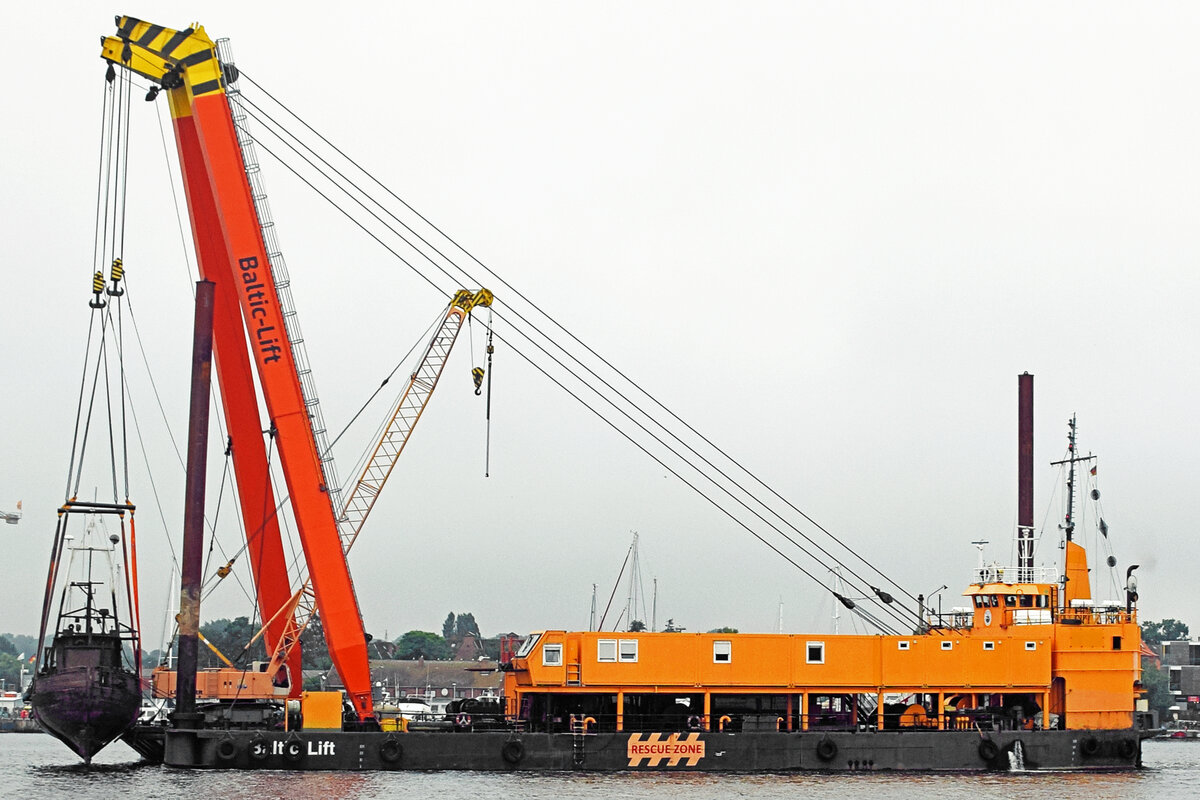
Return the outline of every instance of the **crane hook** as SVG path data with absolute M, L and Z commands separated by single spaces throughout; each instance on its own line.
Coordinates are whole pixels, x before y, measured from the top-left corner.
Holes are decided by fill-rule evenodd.
M 103 308 L 108 304 L 100 298 L 101 294 L 105 289 L 105 281 L 102 271 L 95 271 L 93 278 L 93 284 L 92 288 L 94 295 L 94 299 L 89 302 L 89 306 L 95 309 Z
M 482 383 L 485 372 L 483 368 L 475 367 L 471 370 L 475 389 L 475 395 L 479 397 L 482 393 Z
M 123 266 L 121 258 L 115 258 L 112 263 L 110 276 L 112 283 L 112 287 L 106 291 L 109 296 L 123 296 L 124 290 L 119 288 L 119 283 L 123 278 Z

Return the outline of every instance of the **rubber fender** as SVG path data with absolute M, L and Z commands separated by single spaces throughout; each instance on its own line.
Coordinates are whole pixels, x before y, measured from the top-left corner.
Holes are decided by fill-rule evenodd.
M 379 747 L 379 753 L 380 757 L 385 763 L 392 764 L 397 763 L 401 758 L 403 754 L 403 748 L 400 742 L 394 737 L 389 735 Z
M 219 760 L 223 762 L 230 762 L 236 758 L 238 750 L 236 742 L 231 738 L 225 738 L 218 742 L 216 749 L 216 755 Z
M 1098 740 L 1094 737 L 1086 737 L 1080 744 L 1080 751 L 1084 756 L 1089 757 L 1095 756 L 1099 752 L 1100 744 Z
M 1137 741 L 1135 739 L 1127 738 L 1121 740 L 1119 744 L 1119 753 L 1123 759 L 1133 759 L 1137 753 L 1138 749 Z
M 525 748 L 523 742 L 519 740 L 510 740 L 503 745 L 501 751 L 501 755 L 504 761 L 514 765 L 519 763 L 525 757 Z
M 824 738 L 816 745 L 816 754 L 819 759 L 826 762 L 830 761 L 836 757 L 838 750 L 837 744 L 832 739 Z
M 252 740 L 248 748 L 248 753 L 252 761 L 260 762 L 265 760 L 268 756 L 270 752 L 268 741 L 265 737 L 259 735 Z
M 987 762 L 992 762 L 998 757 L 1000 750 L 997 744 L 990 739 L 983 739 L 978 746 L 977 751 L 981 759 Z
M 304 757 L 304 748 L 303 743 L 298 737 L 292 738 L 285 742 L 283 750 L 285 759 L 293 763 L 298 762 Z

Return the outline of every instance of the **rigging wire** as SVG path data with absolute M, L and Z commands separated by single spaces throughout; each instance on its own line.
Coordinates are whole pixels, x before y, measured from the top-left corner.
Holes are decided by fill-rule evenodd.
M 609 398 L 600 393 L 598 389 L 588 383 L 569 367 L 534 340 L 526 333 L 518 328 L 513 328 L 544 355 L 589 389 L 595 393 L 632 423 L 678 458 L 701 474 L 707 480 L 756 517 L 770 527 L 777 533 L 818 563 L 822 563 L 820 559 L 815 556 L 795 540 L 786 534 L 773 524 L 768 521 L 759 513 L 750 508 L 746 503 L 720 484 L 710 476 L 706 474 L 685 456 L 676 450 L 657 435 L 650 431 L 627 412 L 619 407 Z M 619 392 L 615 392 L 623 399 L 645 416 L 682 444 L 686 448 L 696 454 L 704 463 L 717 470 L 719 474 L 739 489 L 744 492 L 754 501 L 761 505 L 799 535 L 840 565 L 844 567 L 864 584 L 864 592 L 870 590 L 878 594 L 868 582 L 855 571 L 835 557 L 805 534 L 784 519 L 775 511 L 750 494 L 742 485 L 714 465 L 710 461 L 699 454 L 689 445 L 641 410 L 626 397 Z M 342 208 L 327 194 L 319 189 L 309 180 L 302 175 L 269 147 L 260 140 L 256 142 L 259 147 L 273 157 L 300 180 L 337 209 L 351 221 L 412 270 L 420 277 L 435 288 L 440 290 L 436 283 L 418 270 L 406 259 L 380 239 L 376 234 L 366 227 L 363 223 L 352 216 Z M 599 417 L 645 452 L 649 454 L 648 450 L 640 445 L 629 435 L 623 431 L 594 407 L 583 402 L 579 396 L 573 392 L 567 391 L 571 396 Z M 498 338 L 515 349 L 528 363 L 547 377 L 550 377 L 548 373 L 533 361 L 530 357 L 519 350 L 513 344 L 502 337 Z M 876 601 L 888 613 L 907 623 L 910 619 L 905 616 L 885 602 L 881 601 Z M 364 206 L 362 202 L 348 193 L 343 187 L 337 186 L 351 199 L 378 221 L 387 226 L 387 223 L 380 219 L 378 215 Z M 704 492 L 692 483 L 685 481 L 688 486 L 699 493 L 720 510 L 720 505 L 707 496 Z M 787 561 L 795 566 L 815 581 L 819 585 L 823 586 L 819 580 L 813 578 L 812 574 L 798 565 L 794 560 L 785 557 Z M 428 258 L 426 254 L 420 253 L 432 264 L 447 277 L 453 279 L 445 269 Z M 536 326 L 520 317 L 525 321 L 541 335 L 546 336 Z M 315 167 L 313 163 L 297 152 L 297 154 L 311 166 Z M 281 138 L 284 144 L 295 152 L 295 148 L 289 143 Z M 769 545 L 776 553 L 783 555 L 779 549 Z M 567 389 L 563 384 L 555 380 L 555 383 L 565 390 Z M 757 538 L 765 544 L 766 540 L 754 533 Z M 661 465 L 666 466 L 661 460 L 655 458 Z M 400 235 L 388 226 L 393 234 Z M 733 518 L 728 511 L 721 509 L 725 513 Z M 677 472 L 671 470 L 677 477 L 681 477 Z M 262 120 L 255 117 L 256 121 L 262 122 Z M 610 385 L 605 382 L 605 385 L 612 389 Z M 262 126 L 269 129 L 269 125 Z M 742 525 L 749 531 L 749 527 Z M 826 534 L 832 536 L 822 528 Z M 886 579 L 890 582 L 895 583 L 890 579 Z M 585 370 L 589 368 L 584 365 Z M 906 590 L 905 593 L 911 595 Z
M 515 296 L 524 301 L 590 354 L 615 373 L 715 451 L 748 476 L 756 483 L 793 511 L 798 514 L 879 576 L 915 601 L 916 597 L 849 546 L 781 495 L 756 475 L 668 408 L 646 390 L 601 356 L 482 262 L 408 203 L 396 194 L 348 155 L 313 128 L 277 98 L 243 72 L 242 76 L 304 127 L 365 176 L 482 268 Z M 718 469 L 673 433 L 598 375 L 534 325 L 514 310 L 518 317 L 535 329 L 541 335 L 586 369 L 607 387 L 661 428 L 702 459 L 711 467 Z M 721 470 L 722 477 L 735 483 L 741 490 L 787 524 L 841 566 L 850 569 L 785 520 L 776 512 L 727 475 Z M 390 216 L 427 246 L 465 275 L 472 277 L 468 272 L 405 223 L 385 210 Z M 320 160 L 357 190 L 369 198 L 368 193 L 318 155 Z M 281 129 L 287 129 L 251 100 L 246 100 Z M 405 240 L 415 250 L 422 252 L 414 244 Z M 393 230 L 392 232 L 404 239 L 402 235 Z M 298 142 L 301 140 L 289 132 Z M 383 209 L 382 204 L 372 200 Z M 426 254 L 426 260 L 432 261 Z M 311 152 L 316 152 L 304 145 Z

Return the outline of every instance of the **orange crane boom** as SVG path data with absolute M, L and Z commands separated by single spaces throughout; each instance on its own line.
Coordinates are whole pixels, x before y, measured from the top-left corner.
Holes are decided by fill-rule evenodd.
M 185 172 L 196 183 L 206 183 L 211 204 L 189 205 L 193 227 L 208 244 L 204 256 L 223 297 L 236 296 L 243 323 L 236 332 L 249 340 L 249 355 L 255 366 L 276 444 L 331 657 L 360 721 L 373 717 L 365 632 L 339 535 L 336 515 L 325 479 L 278 292 L 226 93 L 226 80 L 213 43 L 198 24 L 179 32 L 128 17 L 119 17 L 117 34 L 102 40 L 102 57 L 157 82 L 167 93 L 179 137 L 179 118 L 189 116 L 196 133 L 196 150 L 179 146 Z M 228 311 L 213 327 L 227 331 L 233 326 Z

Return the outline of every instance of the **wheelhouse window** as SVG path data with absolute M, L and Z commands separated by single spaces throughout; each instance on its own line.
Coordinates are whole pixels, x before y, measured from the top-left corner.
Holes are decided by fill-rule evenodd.
M 600 662 L 617 662 L 617 640 L 603 640 L 598 640 L 597 660 Z
M 824 642 L 806 642 L 806 663 L 811 664 L 824 664 Z
M 719 640 L 713 642 L 713 663 L 731 663 L 732 645 L 731 641 Z
M 543 657 L 543 666 L 560 666 L 562 663 L 562 644 L 547 644 L 542 647 Z
M 523 644 L 515 656 L 518 658 L 525 658 L 529 656 L 540 639 L 542 634 L 538 633 L 530 636 Z
M 619 662 L 638 662 L 638 640 L 620 640 L 619 645 Z

